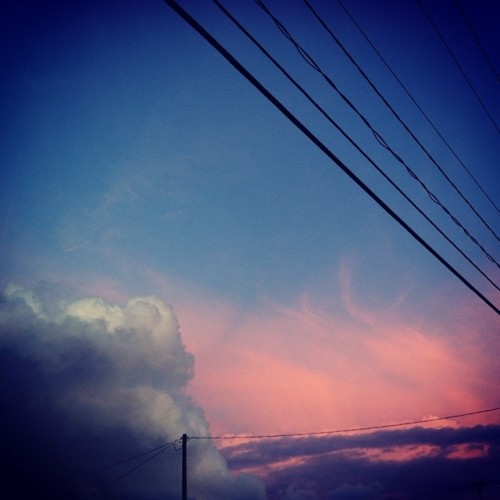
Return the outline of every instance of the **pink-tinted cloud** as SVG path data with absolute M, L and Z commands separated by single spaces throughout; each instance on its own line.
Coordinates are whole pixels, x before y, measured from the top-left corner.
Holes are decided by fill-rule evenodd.
M 496 405 L 498 374 L 496 363 L 499 347 L 492 348 L 491 335 L 500 325 L 492 314 L 486 323 L 480 311 L 470 310 L 467 324 L 462 323 L 460 311 L 455 314 L 455 323 L 412 322 L 399 313 L 397 304 L 383 311 L 369 311 L 360 306 L 347 286 L 348 273 L 343 269 L 344 293 L 347 316 L 311 304 L 312 300 L 305 297 L 295 305 L 286 307 L 267 304 L 251 312 L 239 310 L 227 304 L 184 304 L 177 308 L 184 339 L 196 359 L 196 375 L 191 386 L 192 393 L 205 410 L 214 434 L 242 432 L 261 433 L 303 432 L 389 423 L 464 412 Z M 480 421 L 496 421 L 491 414 Z
M 232 471 L 251 471 L 261 477 L 267 485 L 268 499 L 289 498 L 283 494 L 291 485 L 310 495 L 299 498 L 356 498 L 355 489 L 364 493 L 359 498 L 397 498 L 417 495 L 422 498 L 462 499 L 471 498 L 471 493 L 480 485 L 484 488 L 485 498 L 497 498 L 499 491 L 497 473 L 500 456 L 499 449 L 500 425 L 483 426 L 431 429 L 421 427 L 358 433 L 316 436 L 284 437 L 273 439 L 256 439 L 222 449 Z M 336 495 L 342 490 L 346 493 L 342 496 Z
M 342 304 L 330 302 L 327 295 L 318 296 L 304 295 L 293 304 L 283 305 L 264 302 L 258 307 L 245 309 L 230 302 L 225 302 L 201 289 L 188 288 L 149 270 L 147 282 L 174 306 L 184 343 L 195 358 L 195 375 L 189 386 L 190 392 L 204 409 L 213 434 L 238 433 L 266 434 L 316 431 L 391 423 L 460 413 L 497 405 L 497 383 L 500 375 L 497 362 L 500 348 L 494 334 L 500 330 L 500 321 L 473 300 L 458 302 L 456 310 L 450 310 L 449 301 L 443 297 L 442 318 L 403 313 L 404 292 L 384 309 L 370 309 L 357 302 L 355 272 L 348 262 L 341 267 L 338 276 Z M 120 298 L 123 293 L 113 282 L 94 282 L 92 293 L 101 286 L 107 298 Z M 488 415 L 468 421 L 461 419 L 456 425 L 481 422 L 496 422 L 496 415 Z M 441 299 L 435 295 L 431 300 L 436 304 Z
M 405 294 L 401 293 L 386 307 L 373 308 L 360 303 L 353 268 L 345 264 L 339 272 L 340 293 L 336 303 L 327 293 L 305 294 L 293 303 L 281 304 L 263 301 L 259 307 L 242 306 L 152 272 L 146 272 L 144 282 L 173 306 L 185 347 L 195 358 L 194 377 L 186 388 L 203 412 L 213 436 L 238 433 L 261 434 L 281 434 L 345 429 L 445 416 L 498 405 L 497 387 L 500 374 L 497 361 L 500 348 L 496 338 L 500 325 L 498 319 L 471 301 L 452 301 L 433 295 L 433 307 L 443 311 L 438 318 L 405 309 Z M 354 491 L 376 495 L 381 491 L 397 494 L 441 486 L 419 483 L 415 478 L 430 477 L 438 468 L 451 486 L 455 477 L 466 478 L 471 485 L 486 470 L 493 470 L 498 462 L 498 426 L 473 427 L 477 424 L 499 424 L 500 413 L 493 413 L 425 424 L 425 429 L 409 426 L 389 432 L 334 434 L 287 440 L 215 440 L 233 473 L 254 473 L 266 483 L 267 498 L 296 498 L 299 491 L 305 497 L 327 498 L 332 492 L 351 499 Z M 86 291 L 119 302 L 128 296 L 118 282 L 95 277 L 85 281 Z

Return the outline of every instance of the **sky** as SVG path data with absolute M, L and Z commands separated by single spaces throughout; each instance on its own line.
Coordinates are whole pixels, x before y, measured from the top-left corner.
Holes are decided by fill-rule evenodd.
M 270 499 L 494 498 L 500 491 L 500 411 L 398 427 L 376 427 L 464 414 L 499 407 L 499 304 L 499 136 L 500 8 L 494 0 L 310 1 L 331 32 L 324 29 L 303 0 L 265 1 L 276 22 L 253 0 L 223 2 L 226 7 L 318 104 L 320 112 L 210 0 L 183 0 L 179 3 L 221 43 L 358 178 L 480 293 L 479 297 L 424 248 L 163 1 L 18 2 L 1 3 L 1 112 L 0 340 L 3 444 L 1 487 L 12 498 L 31 498 L 36 490 L 56 498 L 115 498 L 149 500 L 180 497 L 181 469 L 180 436 L 188 434 L 189 498 Z M 335 40 L 344 47 L 381 95 L 377 94 Z M 436 230 L 396 188 L 402 191 L 441 231 Z M 367 431 L 335 432 L 368 427 Z

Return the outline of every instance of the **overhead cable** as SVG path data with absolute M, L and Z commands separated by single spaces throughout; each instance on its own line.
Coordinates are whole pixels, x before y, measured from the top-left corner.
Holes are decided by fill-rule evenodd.
M 302 0 L 316 19 L 335 42 L 349 60 L 355 67 L 372 89 L 412 138 L 456 192 L 498 241 L 500 241 L 500 239 L 496 233 L 479 213 L 468 199 L 434 158 L 429 151 L 416 136 L 411 129 L 385 97 L 358 63 L 333 31 L 313 7 L 308 0 Z
M 418 103 L 414 97 L 395 72 L 353 16 L 341 0 L 337 0 L 338 3 L 368 43 L 372 48 L 379 58 L 389 71 L 423 116 L 444 143 L 478 188 L 498 212 L 500 212 L 500 208 L 496 205 L 495 201 L 491 198 L 463 161 L 438 129 L 431 119 Z
M 165 443 L 155 448 L 135 455 L 121 460 L 107 465 L 82 473 L 74 477 L 75 479 L 81 477 L 94 474 L 108 469 L 137 459 L 144 456 L 160 450 L 163 451 L 169 447 L 175 445 L 176 441 L 171 441 L 173 442 Z
M 460 13 L 462 17 L 473 37 L 475 41 L 483 55 L 496 77 L 500 84 L 500 76 L 495 67 L 492 61 L 488 55 L 481 42 L 466 14 L 463 8 L 458 0 L 454 0 L 454 3 L 457 9 Z
M 190 439 L 232 440 L 237 439 L 270 439 L 292 437 L 300 437 L 326 435 L 340 434 L 356 432 L 380 430 L 391 428 L 404 427 L 455 419 L 499 411 L 500 407 L 491 408 L 441 417 L 434 417 L 420 420 L 416 420 L 390 424 L 376 425 L 361 427 L 340 429 L 323 431 L 296 433 L 271 434 L 263 435 L 242 434 L 232 435 L 208 436 L 190 436 Z
M 443 36 L 435 23 L 432 18 L 429 12 L 425 7 L 421 1 L 422 0 L 417 0 L 417 2 L 421 8 L 431 25 L 445 47 L 448 53 L 463 76 L 471 90 L 477 99 L 484 111 L 499 134 L 500 134 L 500 129 L 481 98 L 470 80 L 462 67 L 453 53 L 450 47 Z
M 403 160 L 399 154 L 394 151 L 384 138 L 372 125 L 369 121 L 347 97 L 321 68 L 311 55 L 298 43 L 285 26 L 270 10 L 261 0 L 254 0 L 271 19 L 281 33 L 296 49 L 306 63 L 319 73 L 344 101 L 358 116 L 362 121 L 371 131 L 379 144 L 391 154 L 399 163 L 405 167 L 409 175 L 418 182 L 428 195 L 433 202 L 437 204 L 477 247 L 483 252 L 485 256 L 500 269 L 500 265 L 495 259 L 468 229 L 462 224 L 427 186 L 407 163 Z
M 202 26 L 174 0 L 164 0 L 167 4 L 209 43 L 243 76 L 267 99 L 317 147 L 351 179 L 362 189 L 389 215 L 395 220 L 416 240 L 443 265 L 495 312 L 500 315 L 500 310 L 485 296 L 477 289 L 434 249 L 373 191 L 359 178 L 322 142 L 294 115 L 255 77 L 223 46 Z
M 212 0 L 219 8 L 238 28 L 280 71 L 306 98 L 343 136 L 402 196 L 449 242 L 464 258 L 500 292 L 500 288 L 482 269 L 451 240 L 437 225 L 389 176 L 345 131 L 289 73 L 235 17 L 227 9 L 219 0 Z
M 156 453 L 136 466 L 130 469 L 104 485 L 104 486 L 98 488 L 83 498 L 82 500 L 86 500 L 105 491 L 111 486 L 127 476 L 134 472 L 148 463 L 153 460 L 165 451 L 176 444 L 176 440 L 164 446 Z

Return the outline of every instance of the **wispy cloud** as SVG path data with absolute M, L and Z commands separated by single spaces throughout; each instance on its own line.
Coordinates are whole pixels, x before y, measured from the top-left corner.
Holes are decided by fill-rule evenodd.
M 249 307 L 226 300 L 199 286 L 190 286 L 166 275 L 144 270 L 142 287 L 152 289 L 175 303 L 184 341 L 196 359 L 195 375 L 189 383 L 189 391 L 203 408 L 215 434 L 246 432 L 257 433 L 302 432 L 397 422 L 458 413 L 497 405 L 497 387 L 500 374 L 497 359 L 500 354 L 496 333 L 500 327 L 499 319 L 482 313 L 482 309 L 466 301 L 457 301 L 455 309 L 443 306 L 441 318 L 427 316 L 424 321 L 415 313 L 392 305 L 375 310 L 359 304 L 354 289 L 351 298 L 360 314 L 346 313 L 338 304 L 338 297 L 305 295 L 286 305 L 263 301 L 256 307 Z M 85 281 L 86 293 L 100 294 L 123 303 L 125 295 L 116 282 L 102 281 L 95 277 Z M 491 422 L 485 415 L 480 422 Z
M 285 431 L 308 431 L 421 418 L 432 413 L 448 414 L 464 409 L 489 407 L 496 398 L 496 380 L 492 353 L 485 352 L 480 338 L 471 332 L 442 335 L 430 329 L 421 330 L 397 317 L 375 326 L 363 327 L 322 310 L 299 308 L 273 308 L 239 316 L 236 322 L 234 313 L 218 309 L 201 318 L 196 318 L 196 311 L 181 307 L 180 316 L 186 340 L 198 359 L 197 375 L 192 383 L 193 394 L 204 406 L 215 429 L 219 432 L 244 432 L 269 433 Z

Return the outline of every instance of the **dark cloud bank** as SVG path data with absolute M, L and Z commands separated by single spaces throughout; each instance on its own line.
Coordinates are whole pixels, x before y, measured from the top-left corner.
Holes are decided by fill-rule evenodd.
M 228 448 L 224 452 L 230 467 L 234 470 L 250 470 L 267 466 L 269 471 L 266 481 L 268 498 L 319 499 L 396 499 L 400 498 L 431 499 L 500 499 L 500 425 L 480 426 L 473 427 L 429 429 L 423 428 L 374 432 L 361 435 L 271 439 L 265 442 L 251 442 Z
M 155 297 L 132 298 L 125 307 L 111 306 L 98 299 L 85 299 L 68 303 L 60 302 L 48 313 L 35 294 L 10 284 L 2 297 L 0 305 L 0 378 L 2 398 L 1 431 L 0 497 L 7 499 L 32 499 L 39 498 L 62 499 L 104 498 L 121 499 L 179 499 L 181 490 L 181 454 L 173 445 L 141 468 L 115 482 L 117 478 L 153 455 L 148 455 L 93 474 L 81 474 L 138 454 L 179 438 L 184 433 L 191 435 L 206 435 L 210 432 L 201 410 L 184 391 L 193 373 L 193 357 L 184 349 L 175 317 L 170 307 Z M 210 441 L 193 441 L 188 444 L 189 494 L 196 499 L 231 498 L 247 499 L 264 498 L 264 486 L 255 478 L 244 476 L 237 478 L 229 471 L 223 459 Z
M 194 359 L 183 346 L 176 319 L 170 307 L 156 297 L 135 297 L 122 307 L 110 305 L 96 298 L 41 304 L 41 296 L 10 284 L 0 299 L 0 379 L 2 399 L 1 432 L 0 497 L 8 499 L 50 498 L 54 500 L 94 498 L 153 500 L 180 498 L 181 454 L 176 446 L 171 446 L 142 467 L 126 474 L 153 455 L 148 455 L 90 474 L 85 473 L 136 455 L 175 440 L 185 433 L 192 436 L 206 436 L 210 432 L 202 411 L 186 393 L 186 387 L 193 373 Z M 209 440 L 190 440 L 188 446 L 190 497 L 200 499 L 386 499 L 391 498 L 500 499 L 500 425 L 464 428 L 404 429 L 357 435 L 339 435 L 294 439 L 286 438 L 249 442 L 223 449 L 224 459 Z M 266 486 L 254 476 L 258 472 Z

